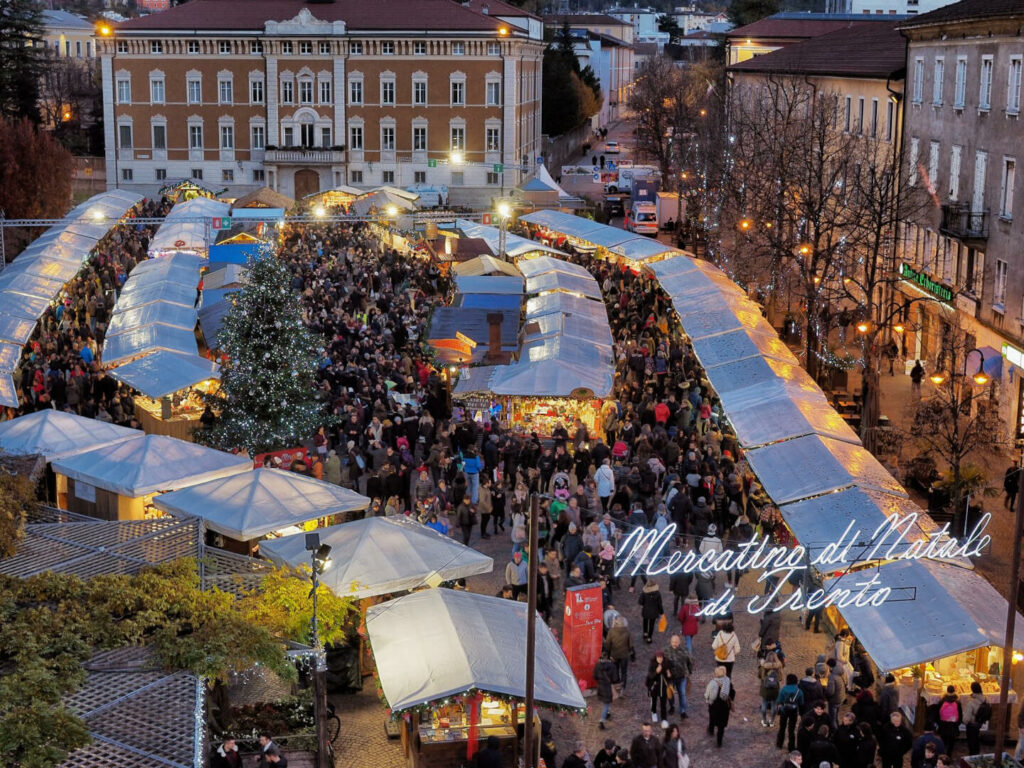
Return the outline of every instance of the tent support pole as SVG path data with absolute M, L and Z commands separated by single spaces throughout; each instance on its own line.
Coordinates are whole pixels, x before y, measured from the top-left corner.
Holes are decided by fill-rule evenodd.
M 526 665 L 525 680 L 525 716 L 523 762 L 524 768 L 534 768 L 535 764 L 534 702 L 535 648 L 536 634 L 537 588 L 539 558 L 538 547 L 539 507 L 539 496 L 535 491 L 531 496 L 529 534 L 529 566 L 528 591 Z
M 1024 493 L 1017 494 L 1014 533 L 1012 538 L 1013 548 L 1007 615 L 1000 680 L 999 703 L 994 756 L 1001 762 L 1006 740 L 1008 724 L 1008 712 L 1007 703 L 1012 667 L 1012 659 L 1021 567 L 1021 533 L 1024 528 Z M 1017 471 L 1020 474 L 1024 466 L 1024 450 L 1022 450 Z

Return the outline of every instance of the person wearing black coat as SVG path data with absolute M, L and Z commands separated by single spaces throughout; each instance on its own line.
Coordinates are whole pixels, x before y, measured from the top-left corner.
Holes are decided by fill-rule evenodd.
M 855 768 L 874 768 L 875 764 L 875 759 L 878 747 L 878 742 L 873 733 L 871 726 L 865 722 L 861 722 L 858 726 L 860 733 L 860 740 L 857 745 L 856 758 L 854 764 Z
M 487 738 L 486 746 L 477 754 L 477 768 L 502 768 L 502 762 L 499 749 L 500 745 L 500 741 L 497 736 L 492 735 Z
M 904 723 L 902 713 L 898 710 L 891 713 L 889 721 L 882 724 L 878 736 L 878 749 L 881 760 L 881 768 L 902 768 L 904 755 L 911 750 L 913 743 L 912 733 Z
M 841 722 L 834 735 L 833 740 L 837 750 L 839 768 L 856 768 L 857 750 L 861 736 L 860 731 L 855 722 L 855 714 L 846 711 L 841 718 Z
M 643 588 L 638 602 L 641 607 L 643 634 L 645 642 L 651 645 L 653 635 L 657 621 L 664 612 L 662 598 L 658 584 L 654 581 L 649 581 Z
M 881 722 L 882 718 L 882 713 L 870 690 L 862 690 L 856 695 L 856 700 L 851 709 L 857 719 L 858 723 L 869 723 L 873 729 L 877 729 Z
M 809 743 L 807 751 L 803 753 L 809 766 L 820 766 L 823 761 L 833 765 L 839 762 L 839 753 L 835 745 L 830 738 L 829 725 L 821 725 Z
M 606 730 L 606 721 L 610 716 L 611 705 L 614 699 L 613 686 L 620 681 L 617 666 L 611 659 L 609 653 L 605 651 L 595 666 L 593 673 L 594 678 L 597 684 L 597 698 L 602 704 L 602 712 L 599 724 L 601 730 Z

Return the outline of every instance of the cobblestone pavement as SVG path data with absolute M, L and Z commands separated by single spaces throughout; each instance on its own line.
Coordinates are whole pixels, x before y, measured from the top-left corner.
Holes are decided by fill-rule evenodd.
M 711 649 L 710 623 L 703 625 L 694 645 L 695 671 L 688 690 L 688 719 L 671 716 L 670 722 L 679 722 L 694 768 L 779 768 L 786 754 L 774 747 L 775 732 L 761 727 L 755 657 L 748 647 L 757 634 L 758 618 L 738 609 L 735 626 L 743 649 L 732 672 L 738 695 L 722 749 L 715 748 L 714 739 L 706 735 L 707 711 L 702 692 L 713 671 L 714 661 Z M 655 649 L 667 646 L 670 635 L 679 625 L 671 619 L 667 633 L 656 634 L 652 646 L 645 645 L 640 636 L 639 581 L 636 594 L 629 594 L 627 578 L 622 587 L 613 593 L 614 606 L 625 616 L 638 641 L 636 662 L 630 666 L 629 681 L 623 697 L 614 703 L 607 731 L 599 731 L 600 702 L 588 697 L 590 712 L 585 718 L 542 711 L 542 717 L 551 719 L 558 750 L 558 768 L 576 740 L 582 738 L 593 755 L 608 737 L 627 747 L 644 721 L 650 722 L 650 701 L 643 690 L 643 678 Z M 371 679 L 367 678 L 363 691 L 355 695 L 332 697 L 342 718 L 342 732 L 337 745 L 338 765 L 347 768 L 397 768 L 406 764 L 398 740 L 387 740 L 383 726 L 387 716 Z M 785 613 L 781 633 L 788 671 L 802 675 L 804 670 L 825 647 L 828 635 L 804 631 L 797 614 Z M 494 573 L 468 579 L 471 591 L 492 595 L 500 589 L 503 571 L 512 550 L 508 537 L 499 535 L 483 541 L 475 531 L 470 545 L 494 557 Z M 752 572 L 741 581 L 740 596 L 751 596 L 762 592 Z M 665 578 L 659 580 L 668 611 L 672 609 L 672 597 Z M 561 612 L 556 610 L 552 630 L 561 637 Z

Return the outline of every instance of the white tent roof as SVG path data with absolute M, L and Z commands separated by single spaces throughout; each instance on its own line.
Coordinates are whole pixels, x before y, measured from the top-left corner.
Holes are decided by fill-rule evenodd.
M 456 276 L 479 276 L 503 274 L 521 279 L 519 270 L 512 264 L 487 254 L 483 254 L 461 263 L 454 264 L 452 270 Z
M 138 327 L 117 335 L 105 337 L 102 359 L 105 365 L 114 365 L 154 351 L 167 350 L 193 356 L 199 355 L 195 334 L 192 330 L 157 324 Z
M 600 345 L 611 349 L 613 342 L 610 329 L 606 323 L 592 322 L 578 315 L 552 313 L 534 318 L 525 323 L 522 330 L 524 344 L 529 344 L 539 339 L 558 337 L 570 338 L 582 342 Z
M 144 285 L 150 285 L 156 283 L 177 283 L 195 288 L 199 282 L 199 274 L 204 262 L 200 257 L 190 253 L 176 253 L 165 256 L 152 258 L 139 262 L 133 269 L 128 280 L 137 286 L 140 282 Z
M 444 582 L 493 571 L 493 559 L 404 516 L 389 517 L 371 517 L 319 529 L 320 541 L 332 547 L 330 564 L 320 579 L 339 596 L 360 599 L 373 596 L 407 591 L 423 586 L 434 574 Z M 306 551 L 303 533 L 261 542 L 260 553 L 276 564 L 295 567 L 309 564 L 310 554 Z
M 6 422 L 0 422 L 0 451 L 11 454 L 40 454 L 49 462 L 104 447 L 142 438 L 143 432 L 61 411 L 47 409 L 22 416 Z
M 16 408 L 20 405 L 13 377 L 10 372 L 0 371 L 0 405 Z
M 59 280 L 23 273 L 17 273 L 9 274 L 4 270 L 0 275 L 0 290 L 13 292 L 52 300 L 63 287 L 64 283 Z
M 517 263 L 519 270 L 527 279 L 543 273 L 555 271 L 587 277 L 591 277 L 591 273 L 581 265 L 562 260 L 545 255 L 521 258 Z
M 527 607 L 525 603 L 449 589 L 431 589 L 410 594 L 367 609 L 366 625 L 383 692 L 393 713 L 474 689 L 506 696 L 525 697 L 525 675 Z M 586 706 L 577 681 L 554 635 L 539 622 L 536 634 L 534 696 L 537 703 L 581 709 Z
M 728 409 L 728 419 L 745 449 L 815 433 L 853 444 L 860 444 L 859 436 L 824 399 L 811 399 L 783 394 L 778 396 L 760 400 L 745 407 Z
M 521 276 L 496 275 L 487 275 L 483 276 L 455 276 L 456 292 L 463 294 L 484 294 L 521 295 L 523 291 L 523 280 Z
M 10 372 L 16 369 L 21 358 L 22 349 L 20 345 L 7 342 L 0 342 L 0 372 Z
M 35 296 L 31 296 L 20 292 L 4 290 L 0 292 L 0 305 L 5 313 L 34 321 L 41 317 L 46 308 L 50 305 L 51 299 Z
M 535 175 L 535 180 L 544 186 L 553 191 L 557 192 L 559 198 L 563 199 L 571 197 L 552 177 L 550 173 L 544 165 L 538 165 Z
M 351 212 L 356 215 L 365 216 L 374 208 L 380 213 L 386 212 L 389 206 L 393 206 L 399 211 L 412 211 L 417 208 L 413 201 L 418 195 L 410 199 L 410 193 L 399 194 L 400 190 L 386 189 L 379 189 L 355 200 L 351 205 Z
M 159 350 L 109 371 L 111 376 L 129 385 L 143 394 L 154 399 L 168 395 L 208 379 L 220 379 L 220 370 L 218 364 L 202 357 L 182 354 L 165 350 Z
M 579 315 L 592 321 L 607 323 L 607 315 L 605 306 L 602 302 L 563 293 L 551 293 L 540 296 L 529 298 L 526 303 L 525 317 L 527 321 L 552 313 Z
M 123 311 L 118 310 L 113 315 L 109 324 L 108 333 L 114 335 L 139 327 L 156 323 L 190 330 L 194 329 L 197 319 L 197 311 L 192 307 L 186 307 L 175 303 L 158 300 Z
M 529 397 L 568 397 L 578 390 L 588 390 L 588 397 L 604 398 L 610 395 L 613 387 L 614 371 L 604 367 L 596 367 L 554 359 L 537 362 L 522 362 L 506 366 L 496 366 L 490 381 L 490 390 L 493 394 Z
M 547 253 L 559 256 L 567 256 L 564 252 L 554 248 L 518 235 L 506 232 L 505 252 L 507 257 L 516 258 L 531 253 Z M 463 219 L 457 219 L 456 228 L 469 238 L 480 238 L 484 240 L 492 252 L 498 253 L 500 249 L 500 229 L 494 226 L 486 225 Z
M 117 299 L 116 308 L 120 311 L 126 311 L 158 300 L 167 303 L 172 303 L 187 307 L 195 307 L 196 285 L 187 285 L 175 283 L 160 283 L 148 284 L 141 281 L 130 286 L 126 283 Z
M 146 435 L 140 439 L 113 445 L 55 461 L 52 466 L 56 472 L 127 497 L 138 497 L 160 492 L 185 488 L 210 480 L 249 471 L 253 465 L 248 457 L 231 454 L 170 437 L 159 435 Z
M 581 295 L 585 297 L 597 300 L 601 299 L 601 291 L 595 279 L 591 275 L 583 276 L 560 271 L 549 271 L 526 278 L 526 291 L 527 295 L 542 294 L 556 291 Z
M 31 320 L 21 317 L 0 313 L 0 340 L 22 345 L 30 338 L 36 326 L 37 320 L 33 319 Z
M 167 216 L 150 242 L 149 251 L 152 254 L 180 251 L 206 256 L 215 234 L 211 228 L 209 219 L 216 217 L 228 217 L 230 204 L 203 197 L 197 197 L 187 201 L 177 203 Z
M 208 528 L 241 541 L 257 539 L 280 529 L 339 513 L 364 509 L 369 505 L 369 499 L 348 489 L 289 471 L 274 469 L 258 469 L 253 471 L 210 480 L 161 496 L 153 502 L 160 509 L 171 514 L 196 516 L 204 519 Z
M 694 351 L 702 366 L 706 369 L 751 358 L 768 357 L 793 365 L 798 365 L 798 360 L 788 347 L 774 331 L 768 332 L 756 327 L 756 329 L 742 329 L 692 341 Z
M 245 265 L 230 263 L 207 273 L 203 279 L 204 290 L 210 290 L 219 289 L 224 287 L 242 283 L 245 278 Z

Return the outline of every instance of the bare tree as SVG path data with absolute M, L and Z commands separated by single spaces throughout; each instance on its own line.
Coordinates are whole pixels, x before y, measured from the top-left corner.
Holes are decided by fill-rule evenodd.
M 41 67 L 39 108 L 43 125 L 54 132 L 60 141 L 74 151 L 87 151 L 88 143 L 86 133 L 94 122 L 101 95 L 96 70 L 89 61 L 66 57 L 48 56 Z

